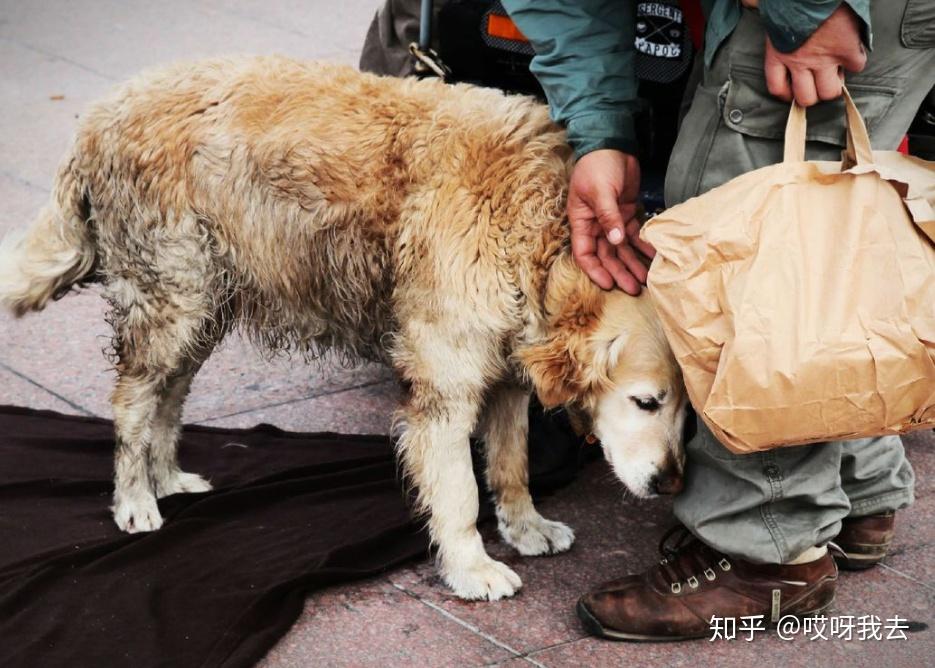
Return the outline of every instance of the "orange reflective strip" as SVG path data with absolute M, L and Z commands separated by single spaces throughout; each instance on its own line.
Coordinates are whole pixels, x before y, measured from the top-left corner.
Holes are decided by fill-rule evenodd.
M 496 14 L 488 14 L 487 31 L 489 36 L 515 41 L 528 42 L 527 38 L 522 34 L 511 19 L 507 16 Z

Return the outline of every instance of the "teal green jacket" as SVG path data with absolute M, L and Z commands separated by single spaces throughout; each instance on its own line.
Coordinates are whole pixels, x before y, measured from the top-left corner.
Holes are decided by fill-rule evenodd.
M 596 149 L 613 148 L 635 154 L 637 145 L 633 118 L 637 109 L 637 83 L 635 72 L 634 28 L 636 0 L 501 0 L 504 6 L 518 27 L 531 42 L 536 52 L 531 68 L 547 95 L 553 119 L 567 127 L 569 141 L 578 157 Z M 779 51 L 790 52 L 801 46 L 821 23 L 841 4 L 842 0 L 760 0 L 759 9 L 771 42 Z M 718 48 L 736 27 L 741 15 L 740 0 L 701 0 L 706 19 L 704 62 L 709 66 Z M 870 0 L 844 0 L 865 23 L 869 46 Z

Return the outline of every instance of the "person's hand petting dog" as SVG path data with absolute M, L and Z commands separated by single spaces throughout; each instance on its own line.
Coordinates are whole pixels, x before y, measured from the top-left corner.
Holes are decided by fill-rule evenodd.
M 572 251 L 577 264 L 602 289 L 612 289 L 615 285 L 630 294 L 637 295 L 646 281 L 649 261 L 655 254 L 653 247 L 639 239 L 640 223 L 636 216 L 640 179 L 640 167 L 636 157 L 617 150 L 605 149 L 591 152 L 579 159 L 573 171 L 568 194 L 567 214 L 571 230 Z
M 591 152 L 579 159 L 573 171 L 570 183 L 567 208 L 573 254 L 578 266 L 602 289 L 611 289 L 615 286 L 632 295 L 638 295 L 647 278 L 649 262 L 656 253 L 651 245 L 639 239 L 640 223 L 636 216 L 640 179 L 639 161 L 635 156 L 616 150 L 606 149 Z M 802 106 L 811 106 L 822 100 L 834 99 L 842 95 L 843 71 L 858 72 L 865 67 L 867 55 L 861 40 L 859 18 L 846 3 L 841 3 L 800 48 L 788 53 L 778 52 L 767 36 L 765 49 L 764 72 L 769 92 L 782 100 L 791 102 L 793 98 Z M 759 0 L 741 0 L 744 6 L 757 9 Z

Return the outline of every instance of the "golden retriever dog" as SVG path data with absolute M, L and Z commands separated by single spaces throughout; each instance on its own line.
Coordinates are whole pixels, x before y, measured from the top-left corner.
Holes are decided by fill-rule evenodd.
M 173 66 L 136 77 L 88 111 L 57 176 L 51 201 L 31 228 L 0 245 L 0 301 L 18 315 L 41 308 L 76 285 L 99 281 L 112 310 L 116 380 L 112 401 L 116 435 L 114 519 L 122 531 L 155 531 L 163 523 L 156 499 L 172 494 L 206 492 L 210 482 L 177 466 L 177 445 L 183 404 L 195 373 L 228 331 L 242 330 L 263 349 L 296 351 L 311 358 L 332 350 L 346 359 L 383 361 L 394 368 L 408 395 L 399 417 L 398 451 L 406 478 L 416 486 L 446 584 L 465 599 L 495 599 L 512 595 L 522 584 L 515 572 L 488 556 L 476 527 L 478 491 L 472 471 L 469 437 L 476 428 L 486 443 L 487 473 L 503 538 L 525 556 L 565 551 L 574 539 L 568 526 L 543 518 L 534 507 L 527 486 L 527 402 L 533 388 L 546 406 L 574 405 L 589 419 L 618 475 L 633 494 L 646 496 L 682 471 L 681 432 L 685 401 L 681 378 L 649 300 L 595 287 L 572 261 L 564 206 L 571 156 L 562 131 L 535 100 L 465 85 L 376 77 L 339 66 L 271 57 L 244 57 Z

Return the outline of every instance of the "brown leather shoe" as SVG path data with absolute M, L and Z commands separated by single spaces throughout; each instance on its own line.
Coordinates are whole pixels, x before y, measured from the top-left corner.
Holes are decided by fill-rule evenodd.
M 829 546 L 839 567 L 845 570 L 863 570 L 878 564 L 886 555 L 894 535 L 895 511 L 886 513 L 843 519 L 841 531 Z
M 762 615 L 764 627 L 787 615 L 802 617 L 816 615 L 830 608 L 834 598 L 838 570 L 830 553 L 815 561 L 799 565 L 760 565 L 728 557 L 694 538 L 685 528 L 677 527 L 683 532 L 672 549 L 665 546 L 673 531 L 664 536 L 660 549 L 665 556 L 659 563 L 646 571 L 607 583 L 579 599 L 577 612 L 585 627 L 591 634 L 615 640 L 646 641 L 667 641 L 711 637 L 711 617 L 739 617 Z

